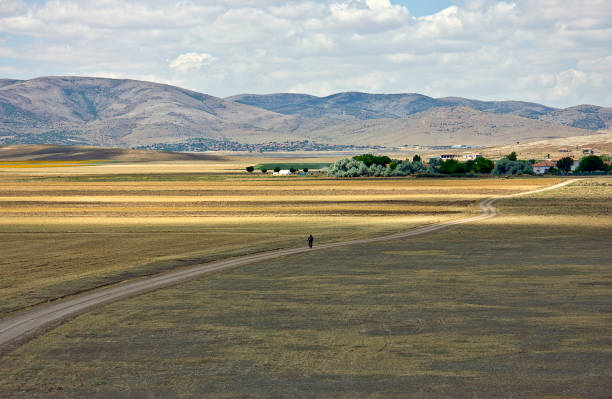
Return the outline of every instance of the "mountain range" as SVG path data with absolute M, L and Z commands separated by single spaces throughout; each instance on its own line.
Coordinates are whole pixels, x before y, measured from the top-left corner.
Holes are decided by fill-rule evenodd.
M 501 145 L 515 142 L 592 134 L 612 127 L 612 108 L 584 105 L 562 109 L 522 101 L 482 101 L 454 97 L 434 98 L 418 94 L 372 94 L 353 92 L 340 93 L 325 97 L 287 93 L 264 95 L 244 94 L 223 99 L 173 86 L 143 81 L 84 77 L 43 77 L 29 80 L 0 80 L 0 144 L 75 144 L 132 147 L 163 143 L 182 143 L 197 139 L 253 143 L 309 140 L 328 144 L 397 146 L 408 145 Z

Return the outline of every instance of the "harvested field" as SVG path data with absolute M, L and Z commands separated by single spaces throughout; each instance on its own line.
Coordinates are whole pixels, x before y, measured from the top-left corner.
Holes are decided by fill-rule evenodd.
M 106 306 L 68 322 L 7 355 L 0 364 L 0 379 L 5 397 L 205 397 L 406 398 L 608 398 L 612 392 L 611 305 L 612 277 L 610 273 L 609 240 L 612 235 L 612 186 L 609 179 L 591 179 L 554 191 L 499 202 L 500 217 L 407 239 L 332 249 L 262 262 Z M 471 184 L 469 180 L 454 180 L 457 185 Z M 549 186 L 553 181 L 536 179 Z
M 0 249 L 3 255 L 0 265 L 0 316 L 25 307 L 75 293 L 139 277 L 226 257 L 266 250 L 304 245 L 306 236 L 312 232 L 320 243 L 393 233 L 415 226 L 458 218 L 477 211 L 474 205 L 484 197 L 529 190 L 556 183 L 559 179 L 378 179 L 336 180 L 319 178 L 297 179 L 280 179 L 265 177 L 243 179 L 225 175 L 213 175 L 223 180 L 193 180 L 194 175 L 167 174 L 158 176 L 160 181 L 142 180 L 139 173 L 133 180 L 129 174 L 94 176 L 108 181 L 90 181 L 89 176 L 58 175 L 53 177 L 5 175 L 0 180 Z

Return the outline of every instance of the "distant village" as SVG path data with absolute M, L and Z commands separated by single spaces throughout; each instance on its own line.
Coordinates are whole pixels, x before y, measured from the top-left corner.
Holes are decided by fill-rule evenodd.
M 418 145 L 406 145 L 395 147 L 390 147 L 378 145 L 355 145 L 333 144 L 318 143 L 310 140 L 302 140 L 294 141 L 258 143 L 254 144 L 242 143 L 226 140 L 217 140 L 205 138 L 193 138 L 181 143 L 157 143 L 140 146 L 132 147 L 134 149 L 140 149 L 173 152 L 195 152 L 218 151 L 255 152 L 284 152 L 307 151 L 374 151 L 378 150 L 403 152 L 408 151 L 431 150 L 462 150 L 474 148 L 483 148 L 479 146 L 459 145 L 434 146 Z
M 228 151 L 253 152 L 283 152 L 306 151 L 357 151 L 382 149 L 385 147 L 379 146 L 366 146 L 317 143 L 309 140 L 278 142 L 272 142 L 252 144 L 235 142 L 236 141 L 224 141 L 208 139 L 191 139 L 184 143 L 158 143 L 135 147 L 133 149 L 141 149 L 161 151 L 182 152 Z

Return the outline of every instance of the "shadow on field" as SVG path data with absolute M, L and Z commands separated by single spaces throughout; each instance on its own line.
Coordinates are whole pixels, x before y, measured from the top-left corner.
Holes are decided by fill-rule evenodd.
M 427 236 L 360 247 L 335 248 L 315 255 L 304 254 L 237 269 L 111 305 L 83 316 L 34 341 L 5 358 L 0 371 L 9 398 L 25 393 L 61 389 L 62 395 L 97 397 L 183 396 L 216 397 L 428 397 L 529 398 L 550 395 L 606 399 L 612 391 L 612 362 L 610 316 L 612 311 L 610 278 L 608 242 L 610 226 L 583 226 L 574 232 L 539 226 L 493 224 L 460 226 Z

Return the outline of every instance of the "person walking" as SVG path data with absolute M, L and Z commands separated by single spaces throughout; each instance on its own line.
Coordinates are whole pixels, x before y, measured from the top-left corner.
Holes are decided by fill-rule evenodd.
M 312 234 L 310 234 L 307 240 L 309 248 L 312 248 L 313 244 L 313 242 L 314 238 L 313 238 Z

